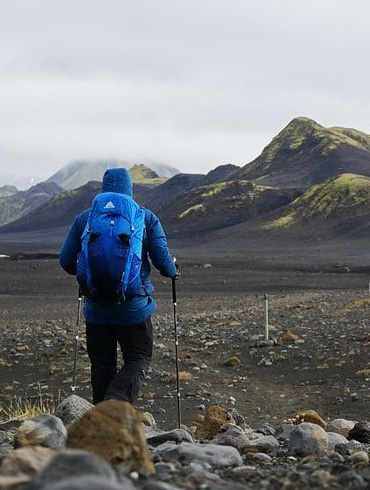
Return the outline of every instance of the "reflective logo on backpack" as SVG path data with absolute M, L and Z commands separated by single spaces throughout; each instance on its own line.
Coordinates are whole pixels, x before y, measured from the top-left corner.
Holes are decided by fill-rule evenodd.
M 115 206 L 112 201 L 109 201 L 104 207 L 104 209 L 114 209 L 115 207 Z

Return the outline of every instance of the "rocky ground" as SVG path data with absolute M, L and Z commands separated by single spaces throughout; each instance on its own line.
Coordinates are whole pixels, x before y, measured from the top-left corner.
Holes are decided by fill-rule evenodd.
M 370 328 L 368 318 L 370 307 L 369 278 L 367 266 L 335 260 L 322 262 L 303 256 L 301 261 L 283 263 L 279 258 L 249 254 L 248 258 L 202 255 L 194 258 L 179 252 L 182 271 L 181 280 L 177 282 L 178 303 L 177 308 L 182 421 L 188 425 L 206 407 L 215 403 L 236 407 L 250 424 L 279 423 L 294 416 L 298 410 L 316 409 L 323 418 L 343 417 L 359 420 L 368 412 L 370 399 L 370 367 L 367 354 L 370 348 Z M 16 396 L 58 400 L 71 393 L 74 338 L 76 327 L 77 298 L 75 280 L 62 272 L 55 258 L 41 258 L 31 255 L 22 260 L 0 259 L 0 329 L 2 338 L 0 357 L 0 402 L 5 405 Z M 153 320 L 155 331 L 155 353 L 151 370 L 138 403 L 139 408 L 152 411 L 162 428 L 170 429 L 177 426 L 173 307 L 170 282 L 154 274 L 158 310 Z M 77 377 L 77 394 L 90 399 L 89 367 L 81 324 Z M 266 337 L 266 293 L 268 301 L 268 342 L 263 341 Z
M 251 428 L 280 427 L 302 410 L 316 410 L 325 422 L 341 418 L 353 421 L 368 420 L 370 397 L 370 368 L 368 357 L 370 346 L 370 327 L 368 317 L 370 309 L 370 261 L 368 256 L 354 247 L 339 248 L 334 245 L 329 252 L 322 247 L 309 249 L 278 248 L 268 251 L 262 247 L 229 256 L 221 251 L 210 253 L 205 248 L 177 250 L 183 276 L 177 283 L 177 309 L 182 422 L 189 426 L 213 404 L 235 410 Z M 32 254 L 26 252 L 19 260 L 0 259 L 0 331 L 1 335 L 0 360 L 0 419 L 3 423 L 8 417 L 9 408 L 19 397 L 54 406 L 71 394 L 74 342 L 76 330 L 77 292 L 75 280 L 61 271 L 56 257 L 36 255 L 33 247 Z M 170 282 L 154 273 L 158 309 L 153 319 L 155 331 L 155 352 L 153 362 L 137 406 L 140 410 L 151 412 L 161 430 L 173 430 L 178 424 L 177 408 L 174 317 Z M 294 458 L 283 452 L 272 459 L 250 460 L 245 456 L 243 470 L 225 471 L 223 478 L 245 485 L 247 480 L 252 488 L 283 488 L 280 483 L 286 481 L 289 488 L 348 488 L 345 477 L 340 487 L 337 478 L 326 478 L 321 471 L 329 466 L 334 471 L 338 461 L 310 462 Z M 90 400 L 89 367 L 81 324 L 77 371 L 77 395 Z M 353 467 L 352 455 L 345 450 L 340 458 L 343 469 Z M 196 488 L 180 484 L 183 477 L 179 473 L 176 482 L 179 488 Z M 266 306 L 268 306 L 268 341 L 266 341 Z M 357 484 L 357 473 L 345 476 Z M 13 246 L 3 252 L 14 253 L 19 250 Z M 362 475 L 362 485 L 366 488 L 367 476 Z M 309 472 L 315 473 L 315 477 L 301 477 Z

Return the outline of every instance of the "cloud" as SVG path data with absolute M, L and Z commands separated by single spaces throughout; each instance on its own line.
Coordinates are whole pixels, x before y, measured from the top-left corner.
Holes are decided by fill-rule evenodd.
M 128 0 L 65 0 L 58 2 L 43 0 L 0 0 L 0 153 L 3 165 L 21 173 L 33 165 L 36 171 L 49 175 L 71 160 L 79 158 L 147 158 L 172 164 L 184 171 L 203 172 L 223 163 L 244 164 L 256 157 L 273 136 L 295 116 L 306 115 L 325 125 L 351 126 L 370 133 L 368 92 L 370 69 L 366 60 L 370 35 L 367 23 L 370 6 L 366 0 L 289 0 L 249 2 L 242 0 Z

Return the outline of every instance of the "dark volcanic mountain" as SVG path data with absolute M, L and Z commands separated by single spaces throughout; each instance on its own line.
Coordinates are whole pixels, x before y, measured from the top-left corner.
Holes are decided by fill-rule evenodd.
M 155 210 L 159 210 L 164 204 L 169 203 L 177 198 L 177 197 L 185 195 L 190 190 L 203 186 L 226 180 L 230 176 L 240 167 L 230 164 L 218 166 L 207 174 L 178 174 L 173 177 L 164 183 L 159 187 L 154 188 L 148 192 L 143 201 L 145 205 L 153 207 Z
M 0 233 L 28 231 L 34 231 L 64 227 L 69 227 L 77 214 L 89 207 L 92 200 L 96 194 L 100 192 L 101 188 L 101 182 L 92 181 L 79 188 L 67 191 L 61 190 L 51 198 L 27 214 L 0 228 Z M 146 185 L 134 184 L 134 194 L 138 202 L 142 203 L 143 197 L 149 189 Z
M 301 117 L 293 120 L 278 134 L 256 159 L 235 173 L 231 178 L 240 179 L 256 180 L 261 184 L 284 188 L 296 188 L 304 190 L 315 184 L 322 182 L 330 177 L 344 173 L 352 173 L 370 176 L 370 135 L 351 129 L 337 127 L 326 128 L 307 118 Z
M 308 118 L 296 118 L 275 137 L 256 160 L 242 168 L 226 165 L 218 167 L 207 174 L 178 174 L 159 185 L 156 174 L 141 164 L 131 169 L 144 184 L 135 184 L 134 195 L 140 204 L 148 207 L 158 214 L 170 237 L 192 237 L 228 227 L 240 230 L 245 237 L 255 233 L 260 237 L 278 234 L 300 237 L 306 236 L 323 238 L 343 234 L 370 234 L 370 199 L 370 136 L 355 130 L 340 128 L 324 128 Z M 78 213 L 88 206 L 95 194 L 100 191 L 100 182 L 91 182 L 71 191 L 62 192 L 32 212 L 1 228 L 2 232 L 49 229 L 60 227 L 67 228 Z M 352 168 L 351 172 L 342 170 Z
M 226 227 L 256 218 L 291 202 L 297 196 L 296 192 L 288 189 L 283 190 L 255 184 L 250 181 L 237 180 L 216 183 L 210 185 L 197 187 L 182 195 L 181 199 L 176 199 L 160 208 L 159 213 L 171 232 L 175 232 L 182 236 L 190 233 L 202 234 L 209 231 Z
M 55 195 L 63 190 L 56 184 L 51 182 L 49 183 L 41 183 L 36 185 L 25 191 L 17 191 L 13 194 L 3 195 L 0 198 L 0 226 L 18 219 L 35 209 L 40 205 L 46 202 Z
M 60 186 L 68 190 L 80 187 L 90 181 L 101 181 L 104 173 L 109 168 L 113 168 L 120 167 L 130 169 L 134 167 L 148 168 L 158 177 L 164 177 L 168 178 L 180 172 L 176 169 L 164 164 L 160 164 L 152 162 L 147 163 L 144 165 L 135 165 L 134 162 L 128 162 L 116 160 L 104 160 L 92 161 L 84 160 L 69 163 L 48 179 L 47 182 L 55 182 Z M 138 172 L 138 169 L 136 168 L 134 172 Z

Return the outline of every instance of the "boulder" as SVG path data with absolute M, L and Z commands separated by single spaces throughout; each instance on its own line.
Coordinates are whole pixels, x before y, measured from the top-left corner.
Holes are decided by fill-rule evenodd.
M 61 419 L 53 415 L 42 413 L 32 418 L 25 420 L 20 426 L 14 436 L 14 447 L 17 448 L 31 446 L 41 446 L 59 449 L 64 448 L 67 436 L 67 431 Z
M 328 433 L 321 427 L 319 425 L 308 422 L 303 422 L 292 431 L 288 444 L 288 453 L 301 456 L 307 456 L 311 455 L 316 456 L 326 455 L 328 451 Z
M 54 415 L 60 418 L 63 422 L 66 425 L 70 424 L 79 419 L 89 410 L 94 406 L 85 399 L 73 394 L 62 401 L 58 406 L 55 411 Z
M 207 409 L 204 415 L 204 421 L 197 428 L 195 432 L 195 438 L 199 440 L 210 440 L 214 438 L 220 431 L 222 426 L 230 422 L 235 423 L 234 419 L 231 416 L 226 409 L 218 405 L 213 405 Z
M 113 465 L 123 464 L 131 470 L 150 472 L 154 471 L 154 465 L 150 458 L 146 443 L 143 426 L 137 412 L 129 402 L 113 400 L 108 400 L 98 404 L 83 415 L 81 419 L 74 422 L 68 429 L 67 447 L 75 449 L 81 449 L 93 452 L 106 461 Z
M 50 490 L 52 485 L 56 485 L 68 478 L 79 477 L 88 477 L 92 478 L 97 477 L 103 478 L 107 485 L 118 481 L 115 473 L 108 463 L 103 460 L 96 455 L 86 451 L 72 450 L 64 450 L 53 457 L 39 474 L 26 486 L 24 490 Z

